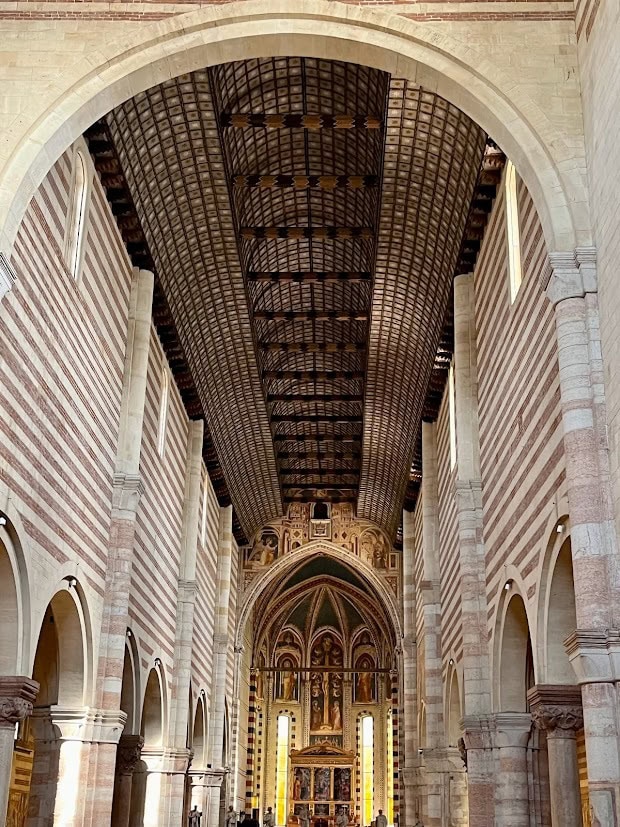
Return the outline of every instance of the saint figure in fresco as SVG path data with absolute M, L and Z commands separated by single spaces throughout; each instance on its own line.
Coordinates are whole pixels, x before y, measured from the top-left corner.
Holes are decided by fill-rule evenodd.
M 320 768 L 315 770 L 314 781 L 314 796 L 316 800 L 328 800 L 330 796 L 330 770 L 327 768 Z
M 368 703 L 373 700 L 372 681 L 373 676 L 371 672 L 359 672 L 356 687 L 356 701 L 362 703 Z M 370 666 L 365 661 L 361 666 Z
M 331 716 L 331 725 L 333 730 L 338 731 L 342 730 L 342 722 L 340 702 L 339 698 L 334 698 L 332 705 Z
M 285 670 L 282 674 L 282 696 L 284 700 L 294 700 L 296 696 L 296 673 L 292 669 L 293 663 L 287 659 L 283 664 Z

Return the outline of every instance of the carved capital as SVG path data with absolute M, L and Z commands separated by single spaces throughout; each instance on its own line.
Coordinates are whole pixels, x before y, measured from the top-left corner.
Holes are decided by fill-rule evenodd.
M 120 739 L 117 750 L 116 768 L 118 775 L 132 775 L 141 757 L 141 752 L 144 745 L 144 738 L 139 735 L 123 735 Z
M 581 692 L 579 687 L 568 685 L 537 685 L 528 691 L 528 700 L 531 709 L 533 721 L 537 728 L 557 737 L 574 737 L 576 731 L 583 727 L 583 715 L 581 703 Z
M 574 737 L 576 732 L 583 727 L 583 714 L 580 706 L 565 706 L 539 705 L 532 713 L 532 717 L 537 728 L 561 737 Z
M 36 699 L 39 688 L 39 684 L 29 678 L 21 676 L 0 677 L 0 728 L 14 728 L 16 724 L 32 714 L 34 702 Z

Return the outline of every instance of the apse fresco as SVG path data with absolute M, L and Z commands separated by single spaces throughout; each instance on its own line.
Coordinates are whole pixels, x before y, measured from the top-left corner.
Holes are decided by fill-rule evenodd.
M 386 535 L 379 527 L 367 520 L 356 519 L 352 503 L 290 503 L 285 517 L 271 523 L 258 531 L 250 545 L 244 549 L 244 566 L 248 574 L 266 568 L 282 557 L 299 550 L 309 543 L 324 540 L 334 544 L 350 553 L 378 571 L 386 574 L 397 569 L 399 556 Z

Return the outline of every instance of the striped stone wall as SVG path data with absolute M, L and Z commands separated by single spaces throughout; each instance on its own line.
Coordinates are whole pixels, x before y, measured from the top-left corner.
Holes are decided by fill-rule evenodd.
M 523 281 L 514 303 L 510 303 L 507 264 L 507 236 L 503 187 L 499 191 L 475 271 L 476 321 L 478 336 L 479 412 L 481 470 L 483 491 L 483 528 L 487 565 L 487 597 L 490 632 L 503 586 L 507 578 L 506 566 L 514 566 L 522 582 L 520 587 L 533 615 L 539 561 L 548 541 L 548 525 L 555 512 L 555 503 L 565 495 L 565 474 L 559 399 L 559 379 L 553 310 L 540 285 L 546 262 L 546 252 L 540 224 L 531 199 L 521 183 L 518 188 L 518 206 L 522 253 Z

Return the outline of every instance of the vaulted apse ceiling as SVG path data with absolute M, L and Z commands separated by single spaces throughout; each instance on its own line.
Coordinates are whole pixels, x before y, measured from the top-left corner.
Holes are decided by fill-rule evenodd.
M 210 429 L 231 498 L 246 536 L 281 514 L 286 502 L 303 499 L 354 500 L 358 515 L 373 520 L 393 535 L 399 522 L 424 403 L 444 321 L 455 267 L 485 146 L 486 134 L 459 110 L 437 96 L 403 80 L 360 65 L 292 57 L 231 63 L 171 80 L 129 100 L 107 116 L 107 124 Z

